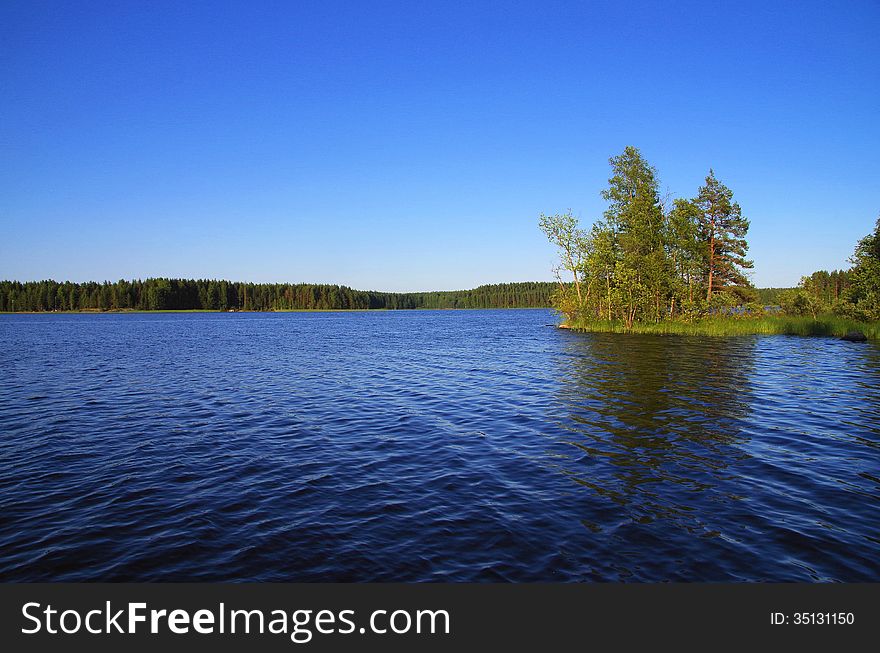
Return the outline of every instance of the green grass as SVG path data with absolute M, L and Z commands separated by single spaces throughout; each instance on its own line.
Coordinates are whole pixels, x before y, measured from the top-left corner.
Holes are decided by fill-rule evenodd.
M 880 340 L 880 323 L 865 323 L 830 315 L 822 315 L 815 319 L 808 317 L 774 316 L 752 317 L 712 317 L 691 322 L 675 321 L 634 324 L 631 330 L 627 330 L 622 322 L 596 321 L 577 320 L 564 325 L 573 330 L 586 332 L 629 333 L 667 335 L 723 336 L 762 335 L 786 335 L 840 337 L 851 331 L 860 331 L 873 340 Z

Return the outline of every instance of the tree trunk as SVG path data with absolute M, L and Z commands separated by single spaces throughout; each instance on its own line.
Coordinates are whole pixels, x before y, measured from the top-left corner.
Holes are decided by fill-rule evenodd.
M 571 252 L 567 252 L 567 256 L 569 264 L 569 268 L 572 272 L 576 289 L 578 300 L 579 305 L 582 305 L 583 303 L 581 292 L 580 283 L 577 273 L 577 269 L 574 264 L 570 253 Z
M 610 281 L 610 277 L 606 274 L 607 298 L 608 315 L 607 318 L 610 322 L 612 319 L 612 311 L 611 294 Z
M 715 264 L 715 235 L 714 237 L 715 223 L 713 219 L 710 223 L 711 227 L 710 234 L 710 245 L 709 268 L 708 280 L 707 301 L 711 301 L 713 290 L 713 279 Z

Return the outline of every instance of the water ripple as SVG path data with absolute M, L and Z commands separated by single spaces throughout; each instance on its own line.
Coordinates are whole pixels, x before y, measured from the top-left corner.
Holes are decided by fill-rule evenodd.
M 545 328 L 552 319 L 545 311 L 412 311 L 365 313 L 100 315 L 0 315 L 0 581 L 156 580 L 317 581 L 758 581 L 877 581 L 880 570 L 880 473 L 880 350 L 876 345 L 784 337 L 698 338 L 576 334 Z

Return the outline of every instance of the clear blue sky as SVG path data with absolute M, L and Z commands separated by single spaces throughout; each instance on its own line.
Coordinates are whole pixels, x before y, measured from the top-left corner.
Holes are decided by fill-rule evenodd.
M 602 213 L 609 157 L 634 144 L 659 170 L 662 187 L 674 196 L 693 196 L 710 167 L 734 192 L 752 226 L 750 240 L 757 285 L 794 285 L 804 273 L 845 266 L 856 240 L 870 231 L 880 210 L 880 3 L 874 0 L 838 2 L 379 3 L 357 2 L 43 2 L 2 0 L 0 21 L 0 278 L 96 280 L 154 276 L 221 277 L 239 280 L 341 283 L 363 289 L 412 290 L 464 288 L 492 282 L 550 279 L 554 255 L 537 228 L 537 215 L 573 209 L 587 225 Z

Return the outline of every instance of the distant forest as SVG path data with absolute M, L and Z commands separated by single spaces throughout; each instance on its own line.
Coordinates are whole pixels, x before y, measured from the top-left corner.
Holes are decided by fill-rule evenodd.
M 851 285 L 851 273 L 847 270 L 836 270 L 829 272 L 824 270 L 820 270 L 807 277 L 803 277 L 799 288 L 763 288 L 757 289 L 759 302 L 765 305 L 778 305 L 785 302 L 787 297 L 800 289 L 819 302 L 826 308 L 834 307 L 843 299 L 846 291 Z
M 559 287 L 559 282 L 530 282 L 484 285 L 471 290 L 404 293 L 353 290 L 344 286 L 321 284 L 259 284 L 214 280 L 157 279 L 109 282 L 61 283 L 50 280 L 32 282 L 0 281 L 0 312 L 104 311 L 123 310 L 242 310 L 251 311 L 369 309 L 539 308 L 552 306 L 552 295 Z M 822 307 L 831 308 L 840 302 L 850 285 L 851 272 L 842 270 L 816 272 L 802 279 L 800 288 L 757 288 L 758 302 L 765 306 L 787 305 L 793 296 L 805 293 Z
M 395 293 L 355 290 L 344 286 L 320 284 L 260 284 L 214 280 L 152 278 L 144 280 L 75 283 L 49 280 L 28 282 L 0 281 L 0 312 L 102 311 L 115 310 L 228 310 L 259 311 L 358 309 L 418 309 L 517 308 L 550 307 L 550 295 L 559 285 L 553 282 L 530 282 L 484 285 L 471 290 L 410 293 Z

